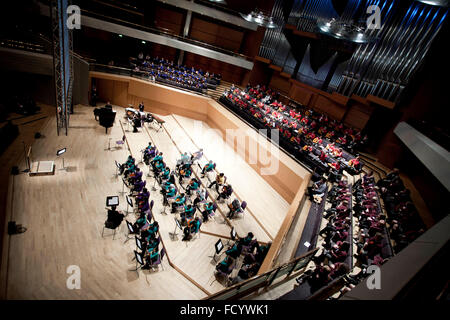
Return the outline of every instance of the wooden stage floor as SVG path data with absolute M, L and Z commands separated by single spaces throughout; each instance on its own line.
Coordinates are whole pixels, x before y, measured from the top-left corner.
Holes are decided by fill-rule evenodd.
M 11 207 L 12 219 L 28 228 L 25 233 L 11 236 L 7 263 L 5 293 L 7 299 L 201 299 L 224 288 L 213 276 L 216 262 L 212 259 L 214 244 L 218 239 L 228 237 L 232 226 L 236 228 L 238 235 L 243 236 L 250 230 L 260 242 L 269 242 L 274 238 L 285 216 L 290 205 L 242 159 L 235 156 L 233 150 L 223 142 L 221 137 L 212 133 L 204 140 L 206 132 L 196 129 L 201 123 L 203 130 L 209 129 L 208 124 L 177 115 L 160 116 L 166 121 L 163 129 L 157 130 L 154 126 L 140 128 L 137 134 L 125 124 L 123 108 L 115 107 L 117 114 L 115 124 L 108 132 L 95 121 L 92 107 L 77 106 L 70 120 L 69 136 L 56 136 L 56 121 L 50 120 L 41 131 L 46 138 L 35 140 L 33 147 L 33 160 L 55 160 L 56 169 L 54 176 L 29 177 L 26 173 L 11 177 L 13 184 Z M 122 189 L 122 179 L 114 177 L 115 169 L 114 160 L 124 162 L 130 151 L 138 162 L 141 158 L 141 150 L 147 146 L 150 140 L 164 153 L 164 161 L 173 168 L 182 151 L 193 152 L 203 147 L 205 157 L 199 162 L 203 164 L 210 159 L 217 163 L 217 170 L 225 173 L 235 192 L 233 196 L 247 201 L 248 207 L 244 217 L 227 221 L 220 212 L 216 213 L 215 219 L 202 225 L 200 236 L 187 243 L 181 241 L 181 234 L 173 240 L 168 233 L 174 231 L 174 214 L 162 214 L 162 197 L 158 190 L 152 191 L 153 177 L 147 177 L 147 186 L 155 203 L 153 211 L 155 219 L 159 222 L 162 241 L 174 267 L 170 266 L 167 259 L 163 260 L 164 270 L 132 272 L 136 264 L 132 260 L 135 247 L 134 239 L 124 243 L 127 232 L 124 221 L 113 240 L 111 230 L 106 229 L 104 239 L 101 235 L 106 215 L 105 202 L 106 196 L 119 194 Z M 72 265 L 80 266 L 81 275 L 81 289 L 68 289 L 66 283 L 69 276 L 66 269 Z M 56 150 L 67 147 L 64 160 L 67 170 L 60 170 L 63 161 L 56 158 Z M 121 148 L 115 148 L 115 142 L 125 134 L 128 142 Z M 125 196 L 120 196 L 119 210 L 126 210 Z M 149 168 L 141 162 L 140 166 L 146 176 Z M 219 206 L 224 214 L 228 212 L 225 202 Z M 132 213 L 125 218 L 133 222 L 135 218 Z M 201 184 L 209 183 L 206 177 Z M 209 189 L 211 193 L 216 196 L 215 190 Z

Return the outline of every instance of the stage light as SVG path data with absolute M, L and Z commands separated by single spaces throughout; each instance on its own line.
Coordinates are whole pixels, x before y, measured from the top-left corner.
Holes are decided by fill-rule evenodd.
M 124 36 L 121 34 L 117 35 L 121 38 Z
M 317 19 L 317 26 L 320 33 L 339 39 L 357 43 L 367 43 L 376 39 L 372 34 L 365 33 L 365 28 L 359 25 L 352 24 L 352 22 L 347 21 L 337 20 L 334 18 L 330 20 L 328 19 Z
M 141 41 L 142 44 L 146 44 L 146 42 L 145 41 Z
M 256 9 L 251 12 L 252 13 L 246 14 L 240 13 L 241 17 L 247 21 L 250 22 L 255 23 L 262 27 L 269 28 L 275 28 L 278 26 L 277 25 L 274 21 L 273 17 L 267 14 L 260 10 Z
M 415 1 L 430 5 L 444 7 L 449 7 L 450 5 L 450 1 L 448 0 L 417 0 Z
M 226 4 L 228 3 L 224 0 L 207 0 L 210 2 L 221 4 L 227 5 Z

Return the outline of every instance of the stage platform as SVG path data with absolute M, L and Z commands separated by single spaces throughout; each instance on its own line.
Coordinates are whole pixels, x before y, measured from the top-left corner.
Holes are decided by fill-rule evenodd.
M 182 242 L 180 232 L 178 238 L 173 239 L 169 236 L 174 230 L 174 215 L 167 209 L 167 214 L 160 214 L 163 209 L 161 193 L 150 190 L 155 182 L 152 176 L 148 176 L 148 167 L 141 163 L 154 206 L 153 213 L 160 226 L 160 233 L 168 255 L 163 260 L 164 270 L 134 272 L 135 262 L 131 260 L 136 246 L 133 239 L 124 243 L 127 233 L 125 220 L 117 231 L 113 241 L 111 230 L 106 229 L 102 239 L 102 229 L 106 219 L 105 200 L 107 196 L 118 195 L 122 189 L 122 180 L 115 176 L 116 170 L 114 161 L 123 162 L 131 152 L 138 162 L 141 157 L 140 152 L 152 140 L 164 154 L 164 160 L 172 169 L 180 155 L 180 151 L 196 151 L 201 143 L 206 157 L 201 163 L 206 163 L 206 158 L 217 162 L 217 168 L 225 172 L 237 195 L 248 202 L 248 210 L 245 217 L 231 220 L 241 237 L 251 230 L 260 242 L 270 242 L 275 236 L 291 204 L 270 185 L 271 180 L 258 174 L 257 170 L 241 159 L 232 163 L 228 157 L 234 151 L 228 145 L 224 146 L 224 156 L 219 157 L 220 133 L 213 134 L 210 125 L 203 121 L 203 129 L 211 133 L 204 140 L 200 139 L 204 132 L 195 130 L 196 122 L 185 116 L 155 114 L 165 121 L 163 130 L 146 126 L 134 133 L 123 124 L 126 109 L 114 106 L 117 113 L 115 124 L 107 134 L 95 121 L 92 107 L 76 106 L 72 116 L 68 136 L 56 136 L 56 121 L 51 120 L 42 133 L 48 138 L 34 141 L 33 148 L 34 157 L 45 159 L 64 144 L 72 151 L 65 158 L 71 165 L 72 170 L 53 176 L 43 176 L 36 180 L 27 175 L 15 175 L 12 196 L 14 219 L 28 228 L 27 233 L 11 238 L 9 256 L 5 296 L 9 299 L 202 299 L 223 289 L 223 285 L 214 280 L 215 261 L 211 258 L 214 252 L 214 243 L 220 238 L 226 243 L 231 229 L 223 215 L 217 212 L 216 218 L 202 225 L 200 236 L 189 242 Z M 79 266 L 81 273 L 81 290 L 69 290 L 66 285 L 68 276 L 67 268 L 72 265 Z M 41 162 L 38 167 L 35 161 L 33 173 L 55 171 L 55 164 Z M 107 149 L 109 139 L 120 140 L 124 134 L 127 138 L 123 149 Z M 125 211 L 127 207 L 124 195 L 120 195 L 119 210 Z M 288 167 L 303 175 L 301 167 L 296 168 L 290 163 Z M 135 217 L 130 213 L 126 219 L 134 223 Z M 219 205 L 226 214 L 226 202 Z M 214 196 L 216 190 L 210 189 Z M 207 177 L 202 182 L 209 182 Z

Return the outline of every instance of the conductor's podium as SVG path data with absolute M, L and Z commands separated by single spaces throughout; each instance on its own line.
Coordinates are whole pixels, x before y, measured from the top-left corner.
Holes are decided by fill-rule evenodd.
M 53 175 L 54 175 L 55 171 L 55 166 L 54 161 L 38 161 L 32 163 L 29 175 L 32 176 Z

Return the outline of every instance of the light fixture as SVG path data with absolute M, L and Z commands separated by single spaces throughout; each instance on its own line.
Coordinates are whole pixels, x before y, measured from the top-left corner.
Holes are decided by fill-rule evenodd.
M 448 0 L 417 0 L 415 1 L 430 5 L 444 7 L 449 7 L 450 5 L 450 1 Z
M 117 35 L 121 38 L 124 36 L 121 34 Z
M 348 41 L 356 43 L 367 43 L 374 40 L 376 38 L 367 34 L 365 29 L 362 25 L 358 25 L 354 24 L 350 21 L 339 20 L 332 18 L 331 20 L 327 19 L 317 19 L 317 25 L 321 33 L 338 39 L 342 39 Z
M 256 9 L 251 12 L 252 13 L 246 14 L 240 13 L 241 17 L 244 19 L 249 22 L 255 23 L 260 26 L 262 27 L 269 28 L 275 28 L 278 26 L 277 25 L 274 21 L 273 17 L 267 14 L 260 10 Z
M 227 5 L 225 4 L 227 4 L 225 0 L 207 0 L 210 2 L 221 4 Z
M 142 44 L 146 44 L 146 42 L 145 41 L 141 41 Z

